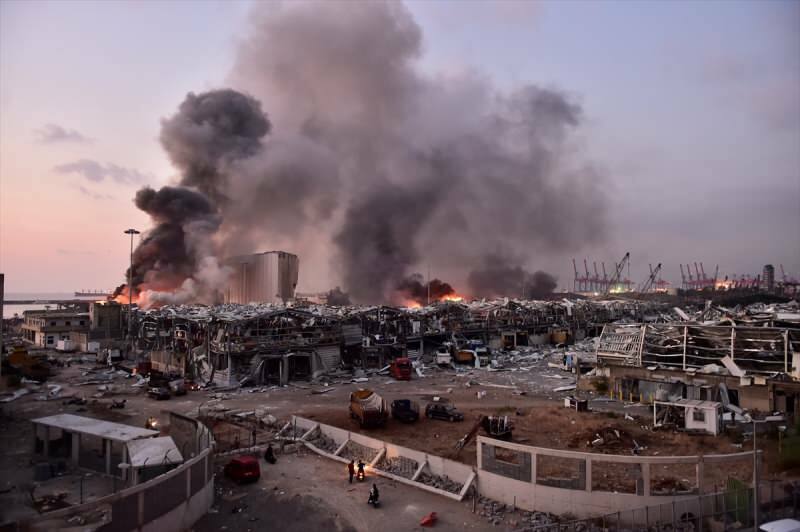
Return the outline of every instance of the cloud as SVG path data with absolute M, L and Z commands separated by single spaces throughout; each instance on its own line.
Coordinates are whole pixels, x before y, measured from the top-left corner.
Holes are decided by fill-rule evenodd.
M 147 181 L 148 176 L 134 169 L 129 169 L 110 163 L 104 165 L 96 161 L 88 159 L 82 159 L 77 161 L 60 165 L 54 167 L 54 171 L 61 174 L 69 174 L 76 173 L 81 175 L 90 182 L 98 183 L 103 181 L 107 178 L 120 184 L 129 185 L 137 185 Z
M 74 143 L 90 143 L 93 141 L 76 130 L 68 129 L 56 124 L 48 123 L 42 128 L 35 131 L 36 140 L 40 143 L 47 144 L 63 142 Z
M 114 199 L 114 196 L 107 194 L 103 194 L 94 192 L 88 189 L 81 185 L 76 185 L 75 188 L 83 194 L 93 199 L 100 200 L 109 200 Z

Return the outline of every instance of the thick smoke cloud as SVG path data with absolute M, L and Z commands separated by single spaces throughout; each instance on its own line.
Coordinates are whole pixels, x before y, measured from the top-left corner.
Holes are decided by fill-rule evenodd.
M 525 299 L 537 299 L 544 298 L 553 293 L 557 285 L 557 279 L 546 272 L 538 271 L 531 273 L 518 265 L 514 265 L 515 260 L 506 256 L 498 255 L 490 255 L 485 258 L 484 266 L 469 273 L 468 283 L 472 296 L 479 298 L 510 297 L 521 297 Z
M 252 156 L 262 148 L 261 139 L 270 131 L 270 123 L 262 111 L 260 103 L 253 98 L 226 88 L 197 95 L 189 93 L 174 116 L 162 122 L 160 140 L 170 159 L 182 173 L 180 184 L 196 188 L 216 203 L 228 199 L 225 190 L 229 185 L 225 170 L 234 161 Z
M 420 305 L 427 305 L 429 296 L 430 296 L 430 302 L 438 301 L 447 296 L 454 296 L 456 292 L 450 284 L 439 279 L 432 279 L 430 282 L 430 291 L 427 283 L 424 277 L 419 273 L 415 273 L 404 279 L 403 279 L 397 287 L 398 295 L 402 297 L 402 302 L 413 301 Z
M 423 34 L 403 4 L 392 2 L 302 2 L 257 7 L 253 29 L 240 50 L 230 81 L 266 103 L 277 136 L 301 139 L 328 155 L 338 179 L 315 176 L 315 184 L 299 203 L 301 207 L 322 197 L 336 198 L 332 218 L 315 226 L 318 237 L 311 239 L 311 254 L 322 248 L 335 257 L 334 267 L 347 290 L 357 302 L 390 301 L 398 286 L 416 268 L 429 265 L 441 276 L 463 282 L 472 266 L 482 263 L 487 249 L 514 249 L 523 268 L 535 257 L 551 252 L 564 253 L 604 237 L 605 205 L 601 179 L 582 159 L 573 137 L 584 117 L 580 105 L 560 90 L 529 85 L 504 93 L 482 77 L 429 75 L 418 69 L 423 47 Z
M 202 194 L 183 187 L 166 186 L 157 191 L 147 186 L 136 193 L 135 205 L 150 216 L 155 225 L 145 236 L 136 248 L 133 255 L 132 283 L 138 293 L 148 292 L 153 301 L 158 300 L 161 292 L 169 292 L 193 277 L 204 278 L 211 283 L 194 287 L 192 294 L 184 294 L 184 300 L 208 299 L 220 275 L 224 275 L 217 263 L 211 239 L 221 224 L 221 219 L 212 203 Z M 114 295 L 128 291 L 123 284 Z
M 327 292 L 326 299 L 326 303 L 331 306 L 346 306 L 351 305 L 351 301 L 349 295 L 345 292 L 343 292 L 341 288 L 338 286 Z
M 455 284 L 476 278 L 476 294 L 505 292 L 483 281 L 486 269 L 467 274 L 476 265 L 483 264 L 487 250 L 514 250 L 516 260 L 501 265 L 522 279 L 534 257 L 566 252 L 603 238 L 605 230 L 605 204 L 601 177 L 582 158 L 574 139 L 584 117 L 580 104 L 557 89 L 527 85 L 504 93 L 480 75 L 430 75 L 418 69 L 424 40 L 420 29 L 401 2 L 297 2 L 256 4 L 250 33 L 243 40 L 228 82 L 235 88 L 188 95 L 176 115 L 163 121 L 161 142 L 181 175 L 178 185 L 206 196 L 212 212 L 223 220 L 215 230 L 198 232 L 214 245 L 209 254 L 195 252 L 184 221 L 155 229 L 153 239 L 175 242 L 182 227 L 183 251 L 171 250 L 156 267 L 152 259 L 134 267 L 138 277 L 165 277 L 202 283 L 198 274 L 202 258 L 282 248 L 301 256 L 301 276 L 328 283 L 336 276 L 356 303 L 391 302 L 412 272 L 426 266 Z M 549 286 L 550 282 L 533 277 L 531 286 Z

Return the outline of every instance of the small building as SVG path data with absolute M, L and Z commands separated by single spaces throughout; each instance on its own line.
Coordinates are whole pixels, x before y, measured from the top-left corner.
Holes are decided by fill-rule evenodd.
M 90 328 L 90 318 L 88 312 L 57 310 L 53 311 L 43 310 L 24 311 L 23 315 L 24 319 L 22 327 L 23 338 L 28 342 L 39 347 L 45 347 L 56 348 L 60 340 L 72 340 L 73 333 L 87 333 Z
M 126 467 L 119 464 L 130 464 L 129 443 L 135 440 L 159 436 L 158 431 L 71 414 L 58 414 L 32 420 L 34 427 L 34 452 L 48 461 L 69 461 L 73 466 L 91 470 L 120 478 L 127 479 Z
M 683 427 L 687 430 L 700 430 L 715 435 L 719 434 L 722 423 L 722 404 L 718 402 L 687 399 L 681 399 L 674 401 L 653 401 L 653 427 L 664 426 L 668 409 L 676 409 L 682 412 L 682 416 L 678 416 L 673 420 L 678 422 L 682 418 Z

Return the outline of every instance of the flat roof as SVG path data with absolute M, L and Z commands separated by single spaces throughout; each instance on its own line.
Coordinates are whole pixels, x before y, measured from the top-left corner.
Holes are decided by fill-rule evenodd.
M 150 438 L 129 441 L 126 445 L 128 449 L 130 465 L 135 468 L 158 466 L 165 464 L 165 463 L 172 464 L 182 463 L 184 460 L 173 439 L 169 436 Z
M 723 405 L 719 402 L 688 399 L 680 399 L 676 401 L 653 401 L 658 404 L 666 405 L 697 408 L 704 409 L 715 409 L 719 408 Z
M 159 431 L 151 430 L 123 424 L 70 414 L 60 414 L 31 420 L 34 423 L 72 432 L 94 436 L 123 443 L 140 438 L 146 438 L 159 435 Z

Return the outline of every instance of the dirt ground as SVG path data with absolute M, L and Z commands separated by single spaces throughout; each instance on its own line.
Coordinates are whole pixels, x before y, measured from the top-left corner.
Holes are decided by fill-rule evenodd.
M 514 514 L 510 512 L 503 526 L 489 524 L 471 511 L 471 501 L 457 502 L 380 477 L 368 477 L 365 482 L 349 484 L 344 465 L 307 451 L 300 454 L 279 455 L 277 465 L 268 465 L 262 461 L 262 478 L 256 483 L 244 485 L 233 484 L 221 475 L 217 475 L 217 498 L 214 509 L 196 524 L 194 529 L 198 532 L 225 530 L 248 531 L 269 529 L 301 532 L 310 531 L 372 531 L 395 532 L 426 529 L 418 525 L 420 520 L 431 512 L 436 512 L 438 519 L 436 530 L 513 530 Z M 368 492 L 373 482 L 377 484 L 380 494 L 381 506 L 377 509 L 367 504 Z
M 701 436 L 669 431 L 652 432 L 648 427 L 652 420 L 650 407 L 643 405 L 631 405 L 590 394 L 583 394 L 590 402 L 591 412 L 579 412 L 563 408 L 563 398 L 571 392 L 554 392 L 553 388 L 574 382 L 573 375 L 550 368 L 543 362 L 524 371 L 490 372 L 479 370 L 454 372 L 426 369 L 426 377 L 403 382 L 384 376 L 371 375 L 366 383 L 351 383 L 349 377 L 330 378 L 329 385 L 302 383 L 291 386 L 223 391 L 199 390 L 164 401 L 147 398 L 145 389 L 132 386 L 135 380 L 118 373 L 107 383 L 78 386 L 78 382 L 95 378 L 107 370 L 86 363 L 60 369 L 48 382 L 64 386 L 58 398 L 42 401 L 42 391 L 29 394 L 9 403 L 0 403 L 0 416 L 5 420 L 0 443 L 0 494 L 31 481 L 30 451 L 32 437 L 27 420 L 57 413 L 76 413 L 143 427 L 148 416 L 156 416 L 166 425 L 169 410 L 191 415 L 209 412 L 211 405 L 229 412 L 245 412 L 262 409 L 282 421 L 295 414 L 354 431 L 362 431 L 348 416 L 348 394 L 362 387 L 374 389 L 388 401 L 405 397 L 417 401 L 421 409 L 435 397 L 451 402 L 465 414 L 465 421 L 452 423 L 422 417 L 415 425 L 407 425 L 391 420 L 383 428 L 363 430 L 366 434 L 415 449 L 456 459 L 468 464 L 476 464 L 476 447 L 473 441 L 456 456 L 453 447 L 469 430 L 479 414 L 508 415 L 515 423 L 513 441 L 534 446 L 581 451 L 630 455 L 634 440 L 642 448 L 641 455 L 669 455 L 726 454 L 750 449 L 751 439 L 739 444 L 728 436 Z M 729 476 L 745 480 L 752 476 L 751 462 L 749 457 L 736 466 L 705 469 L 707 490 L 722 485 Z M 667 489 L 694 484 L 693 467 L 652 471 L 654 485 Z M 759 438 L 759 448 L 766 450 L 767 470 L 761 477 L 798 478 L 800 471 L 775 473 L 777 445 L 773 440 Z M 242 446 L 251 439 L 248 424 L 244 422 L 234 424 L 224 423 L 225 439 L 239 438 Z M 598 448 L 586 445 L 605 429 L 620 432 L 620 443 Z M 631 476 L 629 471 L 607 471 L 599 482 L 612 486 Z M 359 526 L 360 518 L 327 524 L 331 526 Z M 319 501 L 303 499 L 298 502 L 299 516 L 306 504 L 319 506 Z M 67 404 L 70 396 L 88 399 L 85 405 Z M 125 409 L 110 409 L 112 401 L 126 399 Z M 321 485 L 320 500 L 326 500 L 328 487 Z M 268 433 L 258 433 L 260 444 Z M 420 492 L 424 500 L 431 497 Z

